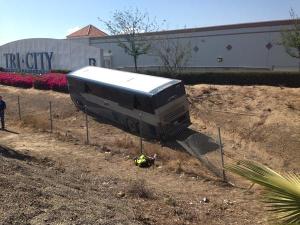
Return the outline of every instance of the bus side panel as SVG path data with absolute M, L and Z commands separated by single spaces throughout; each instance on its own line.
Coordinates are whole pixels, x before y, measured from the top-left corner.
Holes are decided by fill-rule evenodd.
M 86 82 L 82 80 L 78 79 L 68 78 L 69 90 L 71 98 L 78 109 L 85 111 L 85 106 L 86 106 L 88 114 L 99 120 L 111 122 L 111 124 L 137 135 L 140 135 L 139 128 L 140 128 L 139 124 L 139 120 L 129 116 L 102 106 L 91 101 L 87 98 L 82 95 L 86 93 L 85 86 Z M 149 124 L 142 121 L 142 136 L 146 138 L 159 138 L 158 127 Z M 136 128 L 134 131 L 132 128 L 132 123 Z
M 88 111 L 89 115 L 90 115 L 99 120 L 107 122 L 110 124 L 129 132 L 139 136 L 140 135 L 141 135 L 145 138 L 149 138 L 151 139 L 155 138 L 159 138 L 159 134 L 157 132 L 158 129 L 152 125 L 149 124 L 142 121 L 141 125 L 142 131 L 140 134 L 140 128 L 139 121 L 136 119 L 132 117 L 123 114 L 119 112 L 113 111 L 109 109 L 105 108 L 102 107 L 93 103 L 91 103 L 89 108 Z M 132 129 L 132 126 L 136 127 L 134 128 L 136 129 Z M 110 111 L 107 114 L 106 111 Z
M 72 100 L 76 107 L 80 110 L 84 110 L 84 106 L 85 104 L 84 100 L 81 96 L 80 94 L 83 90 L 83 82 L 77 79 L 74 79 L 67 76 L 68 83 L 70 96 Z
M 85 84 L 86 82 L 79 79 L 76 79 L 68 78 L 69 87 L 71 98 L 77 108 L 83 111 L 87 110 L 87 113 L 94 116 L 99 116 L 108 119 L 113 119 L 112 113 L 111 110 L 107 109 L 89 101 L 90 100 L 82 96 L 85 94 Z

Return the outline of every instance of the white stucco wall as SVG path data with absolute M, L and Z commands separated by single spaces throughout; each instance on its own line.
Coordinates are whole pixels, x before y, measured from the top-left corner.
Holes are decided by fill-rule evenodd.
M 186 66 L 191 69 L 212 68 L 238 68 L 286 70 L 297 70 L 299 60 L 288 55 L 282 45 L 279 45 L 281 37 L 281 31 L 289 29 L 289 25 L 275 25 L 257 26 L 253 25 L 246 27 L 233 25 L 230 29 L 225 27 L 221 29 L 216 27 L 204 29 L 191 29 L 160 32 L 149 34 L 148 36 L 152 43 L 152 46 L 156 46 L 163 41 L 172 42 L 178 42 L 184 45 L 190 43 L 191 51 L 191 57 Z M 6 68 L 7 54 L 19 54 L 21 69 L 26 69 L 26 54 L 31 53 L 43 53 L 44 61 L 46 56 L 53 52 L 51 64 L 52 69 L 63 69 L 74 70 L 90 64 L 89 58 L 93 58 L 96 62 L 95 66 L 102 66 L 106 63 L 106 59 L 111 59 L 111 68 L 132 68 L 134 64 L 132 57 L 125 53 L 123 49 L 119 47 L 116 37 L 110 36 L 97 38 L 75 38 L 63 40 L 38 38 L 21 40 L 9 43 L 0 47 L 0 67 Z M 146 55 L 140 56 L 138 60 L 138 66 L 146 68 L 163 66 L 156 52 L 153 50 Z M 37 61 L 37 67 L 41 67 L 40 57 Z M 269 42 L 273 46 L 269 49 L 265 48 Z M 225 48 L 229 45 L 233 46 L 231 50 Z M 34 56 L 30 55 L 30 66 Z M 220 56 L 224 61 L 218 62 Z M 196 46 L 199 51 L 194 51 Z
M 191 43 L 192 56 L 188 63 L 187 67 L 207 67 L 242 68 L 253 68 L 283 70 L 297 70 L 298 66 L 298 59 L 293 58 L 286 53 L 283 46 L 279 45 L 281 37 L 281 31 L 288 29 L 290 26 L 267 26 L 265 27 L 255 27 L 235 29 L 230 29 L 210 31 L 178 32 L 165 33 L 160 35 L 152 35 L 151 39 L 154 43 L 163 40 L 179 41 L 181 43 Z M 133 59 L 125 53 L 123 49 L 119 47 L 115 38 L 110 36 L 99 38 L 91 38 L 89 41 L 90 45 L 101 48 L 106 52 L 110 51 L 112 56 L 112 68 L 133 67 Z M 157 66 L 161 66 L 161 61 L 154 52 L 140 57 L 138 63 L 140 67 Z M 267 50 L 266 45 L 269 43 L 273 44 L 271 48 Z M 222 57 L 224 62 L 218 62 L 217 57 Z M 231 45 L 233 49 L 227 50 L 226 45 Z M 199 49 L 197 52 L 193 50 L 196 45 Z

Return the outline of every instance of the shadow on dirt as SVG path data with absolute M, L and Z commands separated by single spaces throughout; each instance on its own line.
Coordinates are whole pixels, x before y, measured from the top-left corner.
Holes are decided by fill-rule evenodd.
M 5 158 L 9 158 L 25 161 L 32 161 L 36 158 L 34 158 L 28 155 L 20 153 L 8 147 L 1 145 L 0 146 L 0 156 L 7 157 Z
M 11 130 L 5 129 L 3 130 L 0 131 L 11 133 L 14 134 L 19 134 L 19 133 Z
M 187 128 L 176 137 L 176 141 L 184 150 L 189 152 L 192 155 L 198 158 L 210 152 L 217 150 L 219 146 L 214 139 L 204 134 L 194 130 Z
M 169 148 L 176 151 L 187 152 L 194 156 L 198 158 L 203 156 L 208 153 L 216 150 L 219 148 L 219 144 L 212 138 L 204 134 L 189 128 L 185 128 L 175 136 L 167 139 L 168 140 L 162 140 L 146 137 L 142 137 L 147 141 L 153 143 L 160 142 L 161 145 Z M 118 128 L 123 130 L 123 131 L 139 137 L 139 133 L 128 131 L 130 130 L 126 129 L 120 124 L 115 123 L 98 117 L 93 119 L 98 122 L 107 124 L 112 125 Z
M 204 134 L 186 127 L 185 129 L 181 131 L 181 132 L 171 139 L 161 142 L 162 145 L 178 151 L 187 152 L 194 156 L 198 158 L 203 156 L 208 153 L 216 150 L 220 147 L 219 146 L 214 139 Z
M 156 143 L 159 141 L 161 145 L 169 148 L 175 151 L 186 152 L 195 157 L 205 166 L 213 173 L 218 177 L 221 177 L 221 170 L 217 164 L 213 159 L 209 159 L 207 156 L 208 153 L 216 151 L 219 149 L 219 144 L 214 139 L 207 135 L 194 130 L 189 128 L 185 128 L 174 137 L 170 138 L 166 140 L 159 140 L 151 138 L 142 137 L 149 142 Z M 123 130 L 136 136 L 139 136 L 139 134 L 135 132 L 131 132 L 125 129 L 119 124 L 106 120 L 102 118 L 97 117 L 92 119 L 98 122 L 109 124 L 117 127 Z
M 206 157 L 207 153 L 214 152 L 212 151 L 217 151 L 219 148 L 219 144 L 212 138 L 206 135 L 188 128 L 181 133 L 176 137 L 176 142 L 178 146 L 180 146 L 180 150 L 186 151 L 190 154 L 195 157 L 213 173 L 218 177 L 221 177 L 221 170 L 213 160 Z

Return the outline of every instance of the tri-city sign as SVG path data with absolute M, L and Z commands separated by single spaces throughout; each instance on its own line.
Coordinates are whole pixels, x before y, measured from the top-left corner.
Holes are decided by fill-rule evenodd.
M 103 51 L 99 48 L 80 43 L 75 40 L 52 39 L 42 38 L 35 38 L 31 39 L 25 39 L 12 42 L 0 46 L 0 69 L 9 72 L 15 72 L 28 73 L 41 74 L 56 70 L 75 70 L 88 65 L 102 66 L 103 62 Z
M 26 52 L 28 53 L 22 55 L 18 52 L 16 53 L 5 53 L 3 54 L 5 61 L 6 70 L 10 71 L 23 72 L 43 72 L 50 71 L 52 68 L 53 52 Z

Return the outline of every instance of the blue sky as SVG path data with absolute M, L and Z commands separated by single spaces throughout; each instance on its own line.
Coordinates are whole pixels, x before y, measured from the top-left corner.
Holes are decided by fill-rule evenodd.
M 109 19 L 115 9 L 121 10 L 127 8 L 138 8 L 143 11 L 147 11 L 151 17 L 156 17 L 158 23 L 162 23 L 163 19 L 167 21 L 163 28 L 166 29 L 178 29 L 188 27 L 199 27 L 259 21 L 289 19 L 289 11 L 292 7 L 299 16 L 300 14 L 300 0 L 213 0 L 154 0 L 87 0 L 0 0 L 0 45 L 12 41 L 20 39 L 36 37 L 63 38 L 70 32 L 87 25 L 92 24 L 105 31 L 105 27 L 99 22 L 97 18 Z

